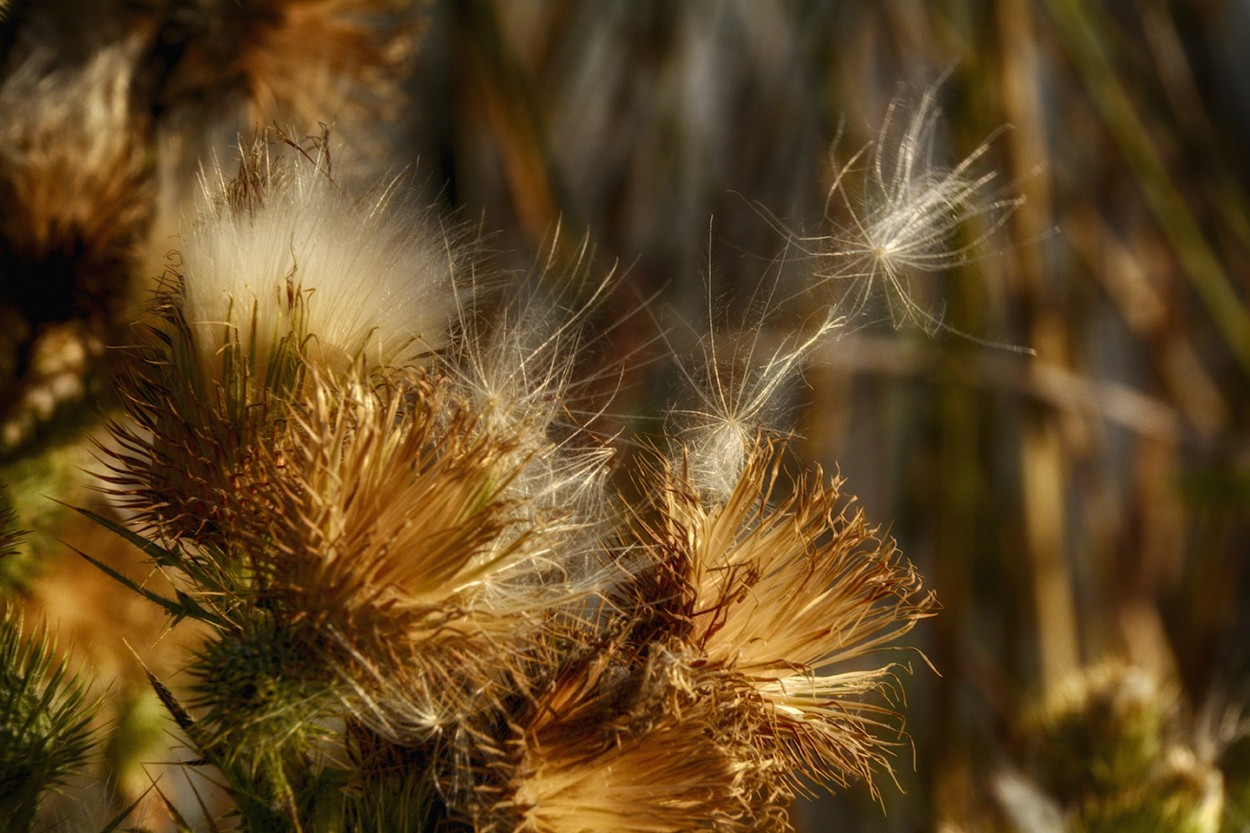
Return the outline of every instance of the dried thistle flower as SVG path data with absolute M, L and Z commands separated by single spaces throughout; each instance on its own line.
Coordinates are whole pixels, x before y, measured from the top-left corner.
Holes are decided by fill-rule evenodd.
M 44 32 L 36 22 L 21 29 L 4 56 L 8 65 L 0 80 L 0 176 L 0 306 L 0 382 L 10 393 L 0 407 L 0 451 L 10 452 L 29 440 L 36 429 L 85 397 L 94 371 L 104 364 L 104 344 L 116 338 L 120 320 L 133 292 L 132 272 L 148 219 L 145 160 L 140 139 L 146 123 L 132 111 L 133 64 L 139 46 L 133 37 L 85 44 Z
M 173 245 L 184 224 L 194 219 L 194 179 L 203 164 L 230 154 L 238 139 L 275 124 L 297 135 L 316 134 L 328 124 L 351 151 L 339 160 L 339 177 L 353 173 L 371 183 L 394 163 L 387 140 L 406 103 L 402 88 L 416 52 L 420 19 L 411 0 L 200 0 L 172 3 L 151 25 L 161 73 L 153 80 L 152 107 L 161 116 L 154 130 L 157 220 L 150 233 L 149 249 L 158 259 Z
M 224 132 L 247 132 L 274 122 L 312 131 L 320 123 L 362 127 L 396 115 L 402 103 L 400 85 L 415 52 L 417 19 L 411 2 L 400 0 L 254 0 L 245 4 L 228 0 L 201 0 L 174 4 L 162 35 L 168 55 L 172 56 L 155 96 L 159 107 L 174 123 L 194 113 L 205 120 L 224 119 L 237 109 L 242 111 Z
M 753 449 L 737 486 L 724 502 L 707 502 L 685 473 L 668 467 L 658 479 L 656 520 L 640 522 L 640 538 L 675 584 L 668 597 L 649 592 L 675 621 L 668 627 L 683 634 L 692 662 L 712 662 L 746 683 L 759 701 L 767 728 L 757 738 L 784 766 L 793 785 L 800 789 L 804 779 L 841 786 L 862 778 L 873 788 L 874 771 L 890 772 L 889 745 L 901 735 L 900 717 L 889 707 L 895 693 L 895 664 L 866 669 L 855 662 L 880 650 L 934 610 L 933 595 L 920 593 L 920 576 L 841 496 L 839 481 L 824 482 L 820 472 L 796 482 L 793 494 L 772 503 L 780 474 L 778 449 L 762 440 Z M 885 705 L 872 702 L 871 695 L 884 695 Z
M 1021 832 L 1054 830 L 1090 833 L 1124 830 L 1173 830 L 1188 833 L 1215 833 L 1222 828 L 1227 799 L 1226 781 L 1218 766 L 1215 749 L 1200 750 L 1203 744 L 1181 708 L 1178 689 L 1148 670 L 1112 660 L 1072 675 L 1065 684 L 1025 716 L 1019 728 L 1024 752 L 1019 771 L 998 773 L 993 785 L 1005 816 Z
M 229 153 L 240 137 L 277 123 L 303 135 L 333 123 L 337 135 L 351 138 L 352 160 L 340 160 L 340 178 L 352 169 L 370 178 L 393 164 L 382 136 L 403 110 L 402 84 L 415 53 L 419 17 L 411 0 L 203 0 L 143 3 L 43 0 L 13 5 L 0 52 L 0 198 L 6 209 L 0 222 L 0 382 L 17 392 L 0 406 L 0 453 L 22 448 L 53 419 L 73 412 L 111 372 L 106 353 L 134 312 L 134 298 L 162 268 L 167 254 L 194 215 L 195 176 L 204 164 Z
M 240 536 L 265 552 L 264 580 L 286 605 L 316 620 L 326 616 L 353 645 L 373 644 L 403 655 L 402 643 L 417 644 L 437 631 L 453 632 L 475 589 L 522 556 L 530 534 L 507 535 L 523 518 L 506 490 L 517 469 L 509 463 L 515 440 L 483 428 L 479 417 L 434 377 L 395 377 L 381 387 L 316 374 L 309 385 L 309 400 L 293 416 L 279 453 L 262 461 L 273 503 L 267 515 Z
M 477 784 L 466 799 L 478 830 L 535 833 L 574 833 L 587 830 L 674 833 L 699 830 L 760 831 L 788 829 L 781 795 L 773 788 L 771 771 L 739 730 L 751 716 L 749 706 L 707 676 L 691 672 L 661 649 L 642 657 L 617 643 L 565 658 L 561 669 L 527 692 L 528 697 L 511 717 Z
M 277 449 L 288 409 L 298 401 L 309 367 L 351 376 L 361 361 L 373 367 L 416 363 L 443 340 L 452 303 L 455 248 L 435 237 L 419 214 L 409 214 L 388 192 L 355 201 L 330 178 L 323 144 L 309 152 L 284 142 L 276 154 L 260 141 L 243 155 L 238 176 L 204 181 L 208 206 L 200 223 L 189 233 L 179 262 L 158 298 L 156 328 L 126 383 L 131 423 L 117 425 L 112 484 L 120 502 L 171 538 L 189 536 L 202 542 L 263 508 L 264 481 L 257 468 L 262 449 Z
M 409 365 L 443 343 L 451 312 L 455 249 L 424 216 L 403 205 L 392 187 L 360 199 L 348 193 L 331 177 L 329 152 L 323 141 L 306 150 L 286 141 L 273 145 L 261 140 L 243 152 L 237 176 L 229 179 L 219 168 L 206 176 L 203 185 L 209 207 L 182 242 L 180 268 L 184 286 L 183 313 L 193 332 L 204 364 L 215 365 L 226 341 L 237 341 L 240 353 L 258 370 L 266 367 L 278 341 L 295 334 L 306 360 L 344 370 L 360 357 L 375 365 Z

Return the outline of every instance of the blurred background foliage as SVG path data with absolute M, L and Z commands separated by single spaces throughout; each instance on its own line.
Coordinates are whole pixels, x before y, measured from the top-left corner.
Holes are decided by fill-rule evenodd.
M 709 290 L 724 321 L 750 321 L 753 294 L 779 270 L 800 275 L 819 267 L 786 237 L 827 233 L 826 200 L 834 171 L 878 131 L 895 96 L 914 103 L 936 83 L 944 117 L 937 157 L 953 165 L 1005 124 L 980 162 L 1027 199 L 975 258 L 916 289 L 951 330 L 934 334 L 857 322 L 816 356 L 790 403 L 803 455 L 845 475 L 873 519 L 886 522 L 939 595 L 945 611 L 915 632 L 937 675 L 917 659 L 905 689 L 916 762 L 903 753 L 897 770 L 906 796 L 885 792 L 885 814 L 862 791 L 814 801 L 801 812 L 807 830 L 859 830 L 1000 829 L 991 777 L 1029 758 L 1025 714 L 1062 691 L 1080 669 L 1114 660 L 1168 681 L 1191 732 L 1227 723 L 1247 697 L 1246 555 L 1250 554 L 1250 316 L 1246 302 L 1250 231 L 1245 150 L 1250 136 L 1250 6 L 1233 0 L 1145 0 L 859 1 L 445 0 L 432 3 L 414 90 L 413 163 L 432 196 L 489 230 L 502 267 L 524 268 L 560 229 L 571 259 L 584 232 L 604 263 L 622 265 L 618 314 L 653 296 L 653 307 L 597 345 L 599 353 L 655 352 L 627 373 L 614 413 L 652 412 L 680 386 L 678 372 L 653 339 L 657 322 L 680 356 L 707 322 Z M 1245 830 L 1229 806 L 1223 829 Z

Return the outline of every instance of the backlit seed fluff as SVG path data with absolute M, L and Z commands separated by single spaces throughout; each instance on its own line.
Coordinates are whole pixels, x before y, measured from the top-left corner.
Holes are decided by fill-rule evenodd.
M 787 388 L 799 378 L 810 352 L 843 325 L 844 319 L 829 313 L 814 330 L 780 338 L 779 342 L 765 347 L 761 327 L 726 349 L 725 339 L 712 332 L 701 342 L 701 366 L 682 370 L 697 400 L 694 407 L 672 410 L 684 453 L 683 466 L 692 484 L 703 494 L 717 500 L 726 500 L 737 486 L 749 461 L 760 432 L 775 430 L 781 425 L 780 410 Z
M 847 283 L 841 309 L 849 316 L 859 314 L 877 297 L 883 295 L 894 325 L 911 324 L 930 331 L 942 329 L 941 310 L 930 310 L 918 297 L 915 277 L 950 269 L 977 257 L 984 244 L 1023 200 L 1003 190 L 996 171 L 977 172 L 977 163 L 990 149 L 989 139 L 952 167 L 942 167 L 935 159 L 940 111 L 936 104 L 937 87 L 925 94 L 896 139 L 894 125 L 901 103 L 892 102 L 879 140 L 863 149 L 836 172 L 829 196 L 831 222 L 834 228 L 827 236 L 800 238 L 798 244 L 817 256 L 821 264 L 814 276 L 818 282 Z M 867 153 L 872 159 L 856 190 L 854 165 Z M 966 226 L 970 231 L 961 239 L 959 234 Z
M 372 365 L 409 365 L 441 345 L 453 307 L 454 250 L 424 215 L 406 208 L 390 188 L 359 198 L 346 192 L 330 175 L 328 152 L 318 147 L 310 155 L 288 145 L 258 145 L 244 153 L 238 175 L 232 179 L 218 165 L 202 178 L 208 207 L 181 243 L 181 271 L 184 285 L 183 314 L 191 328 L 201 360 L 212 371 L 226 342 L 235 340 L 254 368 L 264 368 L 278 343 L 292 333 L 307 359 L 322 367 L 343 370 L 360 358 Z

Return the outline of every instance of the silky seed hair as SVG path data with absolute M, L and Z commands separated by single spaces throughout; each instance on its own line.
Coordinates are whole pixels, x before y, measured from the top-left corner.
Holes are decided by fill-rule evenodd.
M 890 103 L 880 137 L 853 154 L 850 160 L 835 169 L 826 206 L 830 233 L 814 236 L 789 236 L 799 250 L 813 256 L 817 265 L 808 284 L 797 291 L 804 295 L 826 285 L 836 290 L 835 305 L 849 320 L 861 317 L 875 300 L 883 297 L 894 326 L 911 325 L 931 333 L 945 329 L 941 311 L 927 308 L 915 281 L 982 257 L 987 243 L 1024 199 L 1002 185 L 995 170 L 977 171 L 982 158 L 989 152 L 995 133 L 953 166 L 944 167 L 937 158 L 940 111 L 936 101 L 941 82 L 929 88 L 904 123 L 904 104 L 900 97 Z
M 712 283 L 711 244 L 709 239 L 709 261 L 704 279 L 707 331 L 697 337 L 694 351 L 669 344 L 683 388 L 679 401 L 666 413 L 666 428 L 674 441 L 672 451 L 693 483 L 705 494 L 726 499 L 739 481 L 759 432 L 787 434 L 787 400 L 802 376 L 811 353 L 823 342 L 836 337 L 846 320 L 824 300 L 809 292 L 803 306 L 817 310 L 802 321 L 783 321 L 794 298 L 786 298 L 783 279 L 792 248 L 789 243 L 756 283 L 742 312 L 718 309 Z
M 396 191 L 398 183 L 358 198 L 348 192 L 332 178 L 330 150 L 320 141 L 305 148 L 279 136 L 272 141 L 262 138 L 243 151 L 237 175 L 227 176 L 219 166 L 206 173 L 202 182 L 208 208 L 185 238 L 180 251 L 184 287 L 183 314 L 196 335 L 205 365 L 217 362 L 223 328 L 233 329 L 241 350 L 263 368 L 274 343 L 294 331 L 305 338 L 306 360 L 344 370 L 360 357 L 375 365 L 411 365 L 442 345 L 453 309 L 453 279 L 457 264 L 456 247 L 426 215 L 402 203 Z
M 572 301 L 525 282 L 487 314 L 481 309 L 496 301 L 497 289 L 477 277 L 459 295 L 458 324 L 441 368 L 481 416 L 485 427 L 517 438 L 516 457 L 522 464 L 508 488 L 531 515 L 531 523 L 543 527 L 542 545 L 512 572 L 519 593 L 531 595 L 544 584 L 563 596 L 576 586 L 589 595 L 601 587 L 615 570 L 602 552 L 601 537 L 618 516 L 608 484 L 614 449 L 595 428 L 602 411 L 589 411 L 582 405 L 585 388 L 598 380 L 575 379 L 575 363 L 588 347 L 582 335 L 590 319 L 614 284 L 611 273 L 590 288 L 585 299 Z M 568 279 L 584 276 L 588 243 L 583 241 Z M 507 581 L 491 586 L 501 594 L 511 591 Z M 542 267 L 545 278 L 555 268 L 549 259 Z M 558 241 L 552 240 L 552 258 Z
M 809 353 L 844 326 L 841 317 L 825 317 L 810 332 L 778 336 L 776 343 L 769 344 L 771 330 L 763 323 L 748 332 L 709 334 L 700 343 L 699 365 L 692 368 L 678 366 L 696 402 L 692 406 L 675 408 L 669 413 L 683 467 L 692 484 L 705 494 L 720 501 L 728 498 L 741 480 L 761 431 L 782 433 L 784 400 L 790 386 L 800 378 Z

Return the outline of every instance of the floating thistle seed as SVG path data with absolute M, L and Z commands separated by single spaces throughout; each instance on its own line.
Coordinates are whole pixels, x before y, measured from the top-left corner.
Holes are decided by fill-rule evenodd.
M 787 386 L 800 376 L 804 360 L 815 347 L 843 325 L 843 318 L 829 315 L 811 332 L 784 337 L 769 349 L 762 346 L 762 323 L 726 356 L 722 355 L 725 338 L 712 331 L 702 342 L 701 368 L 697 373 L 683 368 L 683 373 L 698 398 L 698 404 L 692 408 L 672 410 L 684 453 L 684 466 L 692 485 L 715 500 L 726 500 L 740 482 L 760 432 L 777 429 L 779 403 Z
M 944 169 L 934 158 L 939 115 L 935 86 L 926 93 L 897 138 L 891 135 L 900 104 L 897 100 L 890 105 L 880 139 L 856 153 L 835 175 L 828 202 L 839 201 L 849 219 L 840 221 L 830 214 L 835 229 L 827 236 L 795 238 L 799 246 L 820 259 L 823 265 L 814 275 L 818 283 L 845 282 L 852 286 L 843 304 L 847 317 L 861 313 L 876 294 L 884 295 L 894 325 L 913 324 L 931 332 L 943 328 L 940 313 L 931 312 L 917 297 L 913 282 L 917 277 L 950 269 L 975 258 L 988 240 L 1024 199 L 1004 193 L 995 171 L 977 173 L 977 162 L 988 152 L 992 137 L 955 165 Z M 854 165 L 867 153 L 872 157 L 857 201 L 847 183 Z M 962 243 L 956 237 L 967 224 L 979 224 Z
M 574 365 L 581 342 L 580 334 L 591 312 L 610 285 L 611 277 L 600 282 L 587 301 L 569 311 L 555 298 L 517 295 L 487 325 L 470 309 L 459 309 L 461 333 L 449 350 L 445 369 L 489 425 L 517 437 L 530 462 L 517 484 L 533 502 L 563 509 L 585 505 L 589 511 L 599 506 L 609 453 L 602 444 L 589 442 L 589 430 L 573 416 L 576 388 L 587 383 L 574 383 Z
M 670 469 L 660 476 L 665 484 L 657 501 L 658 520 L 639 523 L 641 537 L 676 583 L 679 593 L 669 593 L 673 630 L 684 634 L 691 662 L 712 662 L 748 683 L 767 715 L 760 741 L 782 760 L 796 787 L 805 779 L 842 786 L 861 778 L 871 784 L 874 771 L 890 772 L 889 746 L 900 734 L 901 718 L 888 706 L 896 692 L 895 664 L 864 670 L 855 662 L 882 649 L 934 611 L 934 596 L 921 593 L 919 575 L 865 520 L 861 512 L 844 504 L 839 481 L 824 482 L 819 472 L 796 483 L 793 494 L 771 505 L 780 470 L 777 448 L 763 440 L 754 447 L 739 482 L 726 501 L 707 504 L 685 475 Z M 885 706 L 872 701 L 873 695 L 885 698 Z

